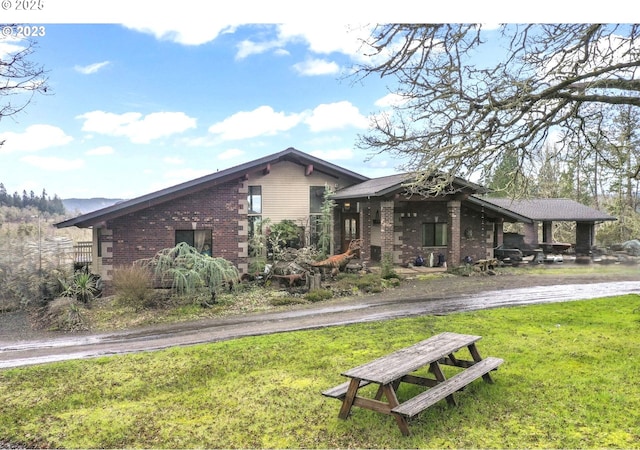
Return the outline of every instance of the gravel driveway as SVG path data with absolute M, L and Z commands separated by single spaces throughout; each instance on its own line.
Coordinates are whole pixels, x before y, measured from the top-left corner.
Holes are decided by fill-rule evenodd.
M 226 340 L 244 336 L 265 334 L 430 314 L 438 314 L 528 304 L 567 301 L 628 294 L 640 294 L 640 271 L 618 275 L 558 276 L 519 276 L 472 277 L 465 280 L 459 277 L 423 281 L 411 280 L 404 281 L 402 287 L 373 295 L 345 298 L 268 313 L 244 315 L 149 327 L 109 333 L 93 334 L 66 334 L 37 332 L 29 329 L 25 318 L 18 313 L 0 314 L 0 369 L 73 359 L 156 350 L 171 347 Z

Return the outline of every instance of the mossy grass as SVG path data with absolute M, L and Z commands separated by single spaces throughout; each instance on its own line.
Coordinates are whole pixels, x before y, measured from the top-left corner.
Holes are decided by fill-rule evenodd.
M 0 441 L 59 448 L 353 448 L 639 448 L 640 397 L 636 394 L 640 379 L 640 334 L 639 295 L 629 295 L 612 298 L 497 309 L 439 316 L 427 316 L 245 338 L 154 352 L 65 362 L 0 371 Z M 443 400 L 410 422 L 412 435 L 404 438 L 391 417 L 356 408 L 346 422 L 337 418 L 339 402 L 319 395 L 322 390 L 344 381 L 339 372 L 443 331 L 483 335 L 478 347 L 482 355 L 501 357 L 506 361 L 493 376 L 495 384 L 475 382 L 458 395 L 459 405 L 451 408 Z M 411 395 L 411 387 L 401 386 L 399 397 Z

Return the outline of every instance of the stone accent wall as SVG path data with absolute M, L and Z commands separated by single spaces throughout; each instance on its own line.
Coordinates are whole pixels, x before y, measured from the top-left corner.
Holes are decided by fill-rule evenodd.
M 402 237 L 400 241 L 400 247 L 401 253 L 398 259 L 398 263 L 403 264 L 413 263 L 417 256 L 422 256 L 429 261 L 429 257 L 432 253 L 437 262 L 437 255 L 441 253 L 446 256 L 447 254 L 447 247 L 422 247 L 422 229 L 424 223 L 447 223 L 447 210 L 445 202 L 430 202 L 412 203 L 401 209 L 405 212 L 399 212 L 399 219 L 402 231 Z

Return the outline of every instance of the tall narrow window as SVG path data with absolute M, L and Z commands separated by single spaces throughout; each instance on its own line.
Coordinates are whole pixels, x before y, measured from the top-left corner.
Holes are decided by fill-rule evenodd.
M 247 197 L 248 203 L 248 215 L 262 214 L 262 197 L 261 186 L 249 186 L 248 199 Z
M 448 242 L 447 237 L 447 223 L 422 223 L 422 247 L 428 247 L 447 246 Z
M 261 225 L 262 219 L 262 193 L 261 186 L 249 186 L 247 199 L 248 207 L 248 236 L 250 241 L 257 234 L 262 233 Z M 253 253 L 257 250 L 252 248 L 250 243 L 249 251 L 251 255 Z
M 325 186 L 310 186 L 310 199 L 309 203 L 310 207 L 309 213 L 310 233 L 310 244 L 314 245 L 318 245 L 321 228 L 322 207 L 324 200 Z

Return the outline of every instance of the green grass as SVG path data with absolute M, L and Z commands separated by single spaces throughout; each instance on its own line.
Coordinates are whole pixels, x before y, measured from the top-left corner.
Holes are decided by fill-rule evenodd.
M 640 397 L 637 390 L 640 383 L 640 295 L 631 295 L 614 298 L 488 310 L 469 313 L 395 320 L 255 337 L 140 354 L 74 361 L 0 371 L 0 439 L 35 446 L 74 448 L 302 448 L 602 448 L 640 448 Z M 356 408 L 346 422 L 337 418 L 340 402 L 319 395 L 322 390 L 344 381 L 339 372 L 442 331 L 483 335 L 478 347 L 483 355 L 505 358 L 491 385 L 478 380 L 457 396 L 460 405 L 451 408 L 443 400 L 410 422 L 411 436 L 404 438 L 391 417 Z M 412 387 L 401 386 L 399 397 L 406 397 Z

